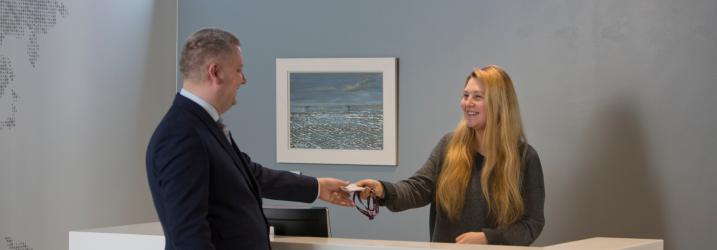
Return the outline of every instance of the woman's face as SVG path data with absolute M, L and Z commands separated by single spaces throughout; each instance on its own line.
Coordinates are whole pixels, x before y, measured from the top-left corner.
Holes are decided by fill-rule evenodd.
M 465 86 L 461 100 L 460 105 L 464 115 L 464 119 L 466 120 L 468 127 L 481 130 L 485 127 L 486 119 L 484 93 L 483 84 L 478 81 L 478 79 L 471 77 Z

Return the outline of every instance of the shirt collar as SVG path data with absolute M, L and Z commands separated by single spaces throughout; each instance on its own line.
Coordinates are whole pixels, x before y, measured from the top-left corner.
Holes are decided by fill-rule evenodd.
M 220 116 L 217 110 L 210 104 L 198 96 L 195 95 L 189 91 L 185 90 L 186 89 L 181 89 L 179 94 L 191 100 L 199 105 L 206 110 L 211 117 L 212 117 L 215 122 L 219 120 Z

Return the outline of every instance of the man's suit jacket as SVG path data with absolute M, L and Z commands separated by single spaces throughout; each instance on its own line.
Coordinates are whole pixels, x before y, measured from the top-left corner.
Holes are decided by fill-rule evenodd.
M 229 142 L 219 127 L 206 110 L 191 100 L 177 93 L 173 104 L 154 132 L 148 147 L 146 158 L 147 175 L 155 207 L 164 231 L 167 250 L 172 249 L 269 249 L 268 226 L 262 210 L 262 197 L 273 199 L 309 202 L 316 200 L 319 184 L 315 178 L 297 175 L 289 172 L 269 169 L 251 161 L 248 155 L 240 151 L 234 142 Z

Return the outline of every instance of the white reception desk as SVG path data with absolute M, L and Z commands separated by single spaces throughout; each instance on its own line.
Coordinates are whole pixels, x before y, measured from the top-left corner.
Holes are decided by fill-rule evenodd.
M 273 249 L 278 250 L 290 249 L 303 250 L 357 250 L 362 249 L 385 250 L 400 249 L 404 250 L 411 249 L 455 249 L 496 250 L 524 249 L 535 250 L 566 250 L 571 249 L 596 250 L 600 249 L 623 250 L 663 250 L 663 240 L 649 239 L 609 238 L 599 237 L 542 247 L 493 246 L 489 245 L 463 245 L 444 243 L 355 239 L 276 236 L 271 243 Z M 111 250 L 164 250 L 164 238 L 161 226 L 158 222 L 74 231 L 69 231 L 69 250 L 94 250 L 98 249 Z

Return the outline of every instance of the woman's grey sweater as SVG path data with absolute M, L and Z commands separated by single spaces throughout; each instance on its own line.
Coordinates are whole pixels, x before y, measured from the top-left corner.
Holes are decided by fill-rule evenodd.
M 451 221 L 436 203 L 435 197 L 436 185 L 447 146 L 453 133 L 447 133 L 435 147 L 426 163 L 411 178 L 394 183 L 380 181 L 384 186 L 385 196 L 381 203 L 390 210 L 396 212 L 414 208 L 422 207 L 430 203 L 430 236 L 432 242 L 455 242 L 455 238 L 466 232 L 484 232 L 490 244 L 513 245 L 529 245 L 536 239 L 541 232 L 545 222 L 543 212 L 545 193 L 541 163 L 537 153 L 528 143 L 523 158 L 523 175 L 522 192 L 525 208 L 524 216 L 513 224 L 504 229 L 497 229 L 494 218 L 488 214 L 488 206 L 481 189 L 480 176 L 484 157 L 476 152 L 474 166 L 465 195 L 464 208 L 458 221 Z

